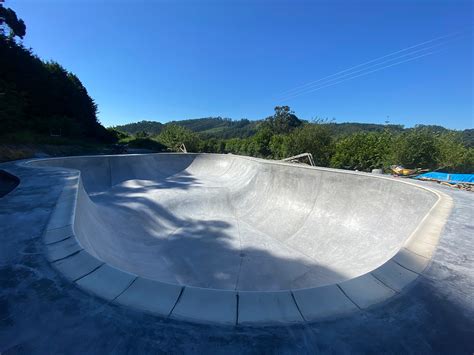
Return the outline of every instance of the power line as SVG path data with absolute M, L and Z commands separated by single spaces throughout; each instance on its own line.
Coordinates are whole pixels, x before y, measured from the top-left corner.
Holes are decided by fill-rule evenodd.
M 283 97 L 284 98 L 299 94 L 301 92 L 305 92 L 309 89 L 322 85 L 324 85 L 333 81 L 338 80 L 345 77 L 371 69 L 383 64 L 387 63 L 409 56 L 434 48 L 447 44 L 449 42 L 443 42 L 430 46 L 426 47 L 398 56 L 389 59 L 369 66 L 365 68 L 354 71 L 350 71 L 344 74 L 335 76 L 331 79 L 326 80 L 320 79 L 319 83 L 315 84 L 307 85 L 307 87 L 303 89 L 296 90 L 292 93 Z
M 333 74 L 327 76 L 317 80 L 309 82 L 292 89 L 283 92 L 282 94 L 287 93 L 312 84 L 321 81 L 325 79 L 348 71 L 377 61 L 396 54 L 418 47 L 426 44 L 434 42 L 438 40 L 454 36 L 460 33 L 458 32 L 442 36 L 426 41 L 422 42 L 388 54 L 371 60 L 351 67 Z
M 280 100 L 285 100 L 299 96 L 308 93 L 319 90 L 321 84 L 324 87 L 332 86 L 331 81 L 339 80 L 335 84 L 346 81 L 338 79 L 351 75 L 347 80 L 363 76 L 364 74 L 353 76 L 354 74 L 374 68 L 382 64 L 387 63 L 392 61 L 437 47 L 444 45 L 455 39 L 455 37 L 466 31 L 460 31 L 428 40 L 402 49 L 380 57 L 371 60 L 351 67 L 346 69 L 300 86 L 283 92 L 282 94 L 288 94 Z M 378 62 L 382 59 L 391 57 L 399 53 L 407 52 L 405 51 L 409 51 L 411 52 L 380 62 Z M 379 68 L 383 69 L 406 62 L 411 61 L 410 59 Z M 427 44 L 439 41 L 448 38 L 448 40 L 431 46 L 425 46 Z M 371 63 L 376 63 L 356 71 L 352 70 L 367 65 Z M 414 51 L 410 50 L 424 45 L 425 47 Z M 378 71 L 380 69 L 377 69 L 367 72 L 367 74 Z M 422 55 L 414 58 L 415 59 L 423 57 L 426 55 Z M 430 52 L 430 54 L 436 53 L 437 51 Z
M 287 98 L 283 99 L 284 100 L 292 99 L 298 97 L 302 95 L 311 93 L 327 87 L 331 86 L 350 80 L 370 74 L 381 70 L 414 60 L 433 54 L 439 52 L 440 50 L 436 51 L 435 51 L 427 53 L 402 61 L 395 63 L 367 72 L 338 81 L 330 84 L 317 87 L 311 90 L 288 96 Z

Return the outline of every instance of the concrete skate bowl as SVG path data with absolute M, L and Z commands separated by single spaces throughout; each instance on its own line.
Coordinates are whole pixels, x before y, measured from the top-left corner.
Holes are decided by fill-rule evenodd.
M 343 316 L 381 303 L 402 292 L 425 270 L 437 245 L 438 238 L 451 209 L 451 199 L 444 194 L 403 181 L 369 174 L 295 165 L 231 155 L 195 154 L 135 155 L 58 158 L 31 161 L 26 164 L 35 169 L 56 169 L 65 183 L 44 235 L 47 256 L 54 267 L 83 290 L 112 302 L 167 317 L 197 322 L 251 325 L 309 322 Z

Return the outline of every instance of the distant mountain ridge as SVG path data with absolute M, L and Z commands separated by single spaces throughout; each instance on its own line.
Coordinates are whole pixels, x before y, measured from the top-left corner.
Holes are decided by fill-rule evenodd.
M 205 138 L 216 138 L 220 139 L 239 138 L 244 138 L 249 137 L 256 133 L 258 125 L 264 120 L 258 120 L 252 121 L 247 119 L 233 120 L 229 118 L 215 117 L 207 117 L 205 118 L 189 119 L 177 121 L 171 121 L 164 124 L 157 121 L 143 121 L 122 125 L 114 126 L 115 129 L 131 134 L 136 134 L 140 132 L 145 132 L 151 135 L 155 135 L 160 133 L 166 125 L 176 125 L 184 127 L 194 132 L 198 133 Z M 389 124 L 357 123 L 350 122 L 338 123 L 329 122 L 328 124 L 336 136 L 348 135 L 358 132 L 375 132 L 387 129 L 396 132 L 401 132 L 408 129 L 401 125 Z M 474 129 L 464 129 L 462 133 L 464 143 L 468 146 L 474 146 Z M 450 130 L 447 128 L 435 125 L 429 125 L 428 128 L 435 132 L 442 133 Z
M 219 117 L 209 117 L 205 118 L 191 119 L 176 121 L 171 121 L 165 124 L 155 121 L 143 121 L 122 125 L 114 126 L 115 129 L 131 134 L 136 134 L 143 131 L 151 135 L 159 134 L 166 125 L 176 125 L 184 127 L 202 135 L 208 138 L 221 138 L 225 139 L 230 138 L 243 138 L 251 136 L 256 132 L 257 125 L 261 121 L 251 121 L 247 119 L 235 120 Z
M 145 132 L 151 135 L 159 134 L 162 130 L 165 125 L 161 123 L 156 121 L 148 121 L 145 120 L 137 122 L 123 125 L 113 126 L 113 128 L 126 133 L 132 134 L 136 134 L 140 132 Z

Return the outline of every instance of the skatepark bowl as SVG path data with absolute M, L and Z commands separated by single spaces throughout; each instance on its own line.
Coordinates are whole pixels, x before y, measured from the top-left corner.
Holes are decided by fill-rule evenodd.
M 44 234 L 45 253 L 52 265 L 66 278 L 88 293 L 118 304 L 161 316 L 195 322 L 234 325 L 257 325 L 308 322 L 338 317 L 377 305 L 402 292 L 425 270 L 437 245 L 439 235 L 449 214 L 452 203 L 447 195 L 403 180 L 362 173 L 297 165 L 233 155 L 201 154 L 149 154 L 58 158 L 31 160 L 20 164 L 36 170 L 51 169 L 64 176 L 64 186 Z

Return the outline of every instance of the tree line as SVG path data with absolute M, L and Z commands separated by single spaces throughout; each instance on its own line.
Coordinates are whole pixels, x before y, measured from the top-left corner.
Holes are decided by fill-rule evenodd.
M 396 125 L 386 125 L 381 130 L 358 131 L 341 134 L 333 123 L 322 120 L 311 122 L 300 120 L 288 106 L 277 106 L 273 115 L 257 123 L 255 132 L 252 136 L 243 138 L 215 138 L 200 134 L 175 123 L 164 124 L 159 134 L 149 134 L 144 131 L 132 135 L 121 132 L 115 128 L 109 129 L 117 134 L 121 134 L 121 141 L 127 143 L 137 139 L 142 142 L 149 142 L 151 148 L 158 148 L 179 151 L 178 147 L 184 142 L 189 152 L 229 153 L 271 159 L 281 159 L 306 152 L 313 154 L 316 165 L 320 166 L 365 171 L 377 168 L 387 169 L 392 165 L 401 165 L 408 168 L 423 168 L 453 172 L 474 173 L 474 147 L 464 140 L 463 132 L 450 130 L 437 126 L 417 126 L 408 130 Z

